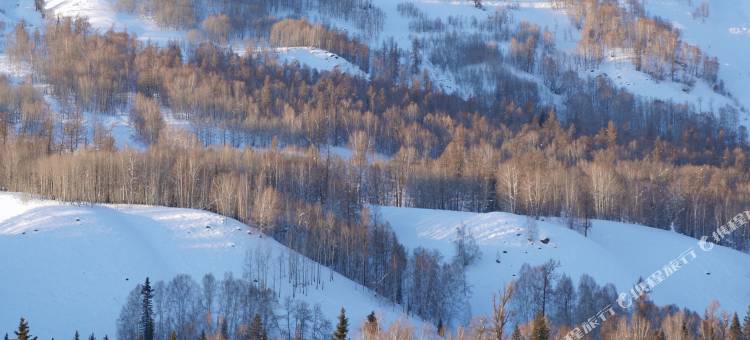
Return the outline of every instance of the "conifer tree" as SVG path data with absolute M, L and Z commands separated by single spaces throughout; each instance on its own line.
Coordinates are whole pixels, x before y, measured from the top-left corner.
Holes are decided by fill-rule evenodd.
M 173 329 L 169 335 L 169 340 L 175 340 L 177 339 L 177 335 L 175 331 Z
M 152 298 L 153 300 L 153 289 L 151 286 L 149 278 L 147 277 L 141 291 L 142 299 L 142 309 L 141 322 L 140 326 L 141 328 L 142 340 L 154 340 L 154 332 L 153 309 Z
M 437 333 L 440 337 L 444 337 L 445 335 L 445 327 L 442 319 L 439 319 L 437 326 Z
M 226 339 L 225 340 L 229 339 L 229 334 L 228 325 L 225 319 L 223 319 L 220 326 L 220 332 L 222 339 Z
M 16 337 L 17 340 L 35 340 L 38 338 L 30 335 L 30 328 L 28 322 L 23 318 L 21 318 L 19 324 L 18 329 L 15 333 Z
M 7 333 L 5 333 L 4 340 L 9 340 L 9 338 Z
M 252 321 L 250 329 L 250 340 L 267 340 L 267 335 L 263 326 L 262 321 L 260 315 L 256 313 Z
M 743 322 L 742 333 L 747 336 L 750 336 L 750 305 L 743 320 Z
M 333 340 L 346 340 L 348 332 L 348 320 L 345 313 L 345 309 L 342 307 L 340 314 L 338 318 L 338 322 L 336 330 L 333 336 Z
M 78 331 L 76 331 L 74 336 L 74 340 L 80 340 L 80 336 Z
M 735 312 L 732 317 L 731 324 L 729 330 L 728 339 L 733 340 L 742 340 L 744 339 L 743 334 L 737 313 Z
M 548 340 L 550 337 L 550 331 L 546 323 L 544 316 L 540 312 L 533 321 L 532 328 L 531 340 Z
M 88 339 L 91 340 L 96 340 L 95 334 L 93 332 L 89 337 Z

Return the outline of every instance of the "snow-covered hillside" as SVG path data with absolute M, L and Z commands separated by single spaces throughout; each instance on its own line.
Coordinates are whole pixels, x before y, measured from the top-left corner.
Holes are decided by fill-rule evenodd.
M 46 3 L 46 9 L 57 16 L 86 17 L 95 29 L 105 31 L 111 28 L 118 30 L 126 30 L 138 36 L 139 40 L 164 45 L 170 41 L 186 41 L 187 32 L 178 30 L 171 30 L 160 27 L 153 21 L 136 15 L 118 12 L 109 0 L 89 0 L 85 1 L 71 0 L 51 0 Z M 330 52 L 316 48 L 308 47 L 287 47 L 272 50 L 273 55 L 283 62 L 291 62 L 295 61 L 321 71 L 337 70 L 364 77 L 366 73 L 344 59 Z M 240 40 L 231 44 L 234 49 L 242 53 L 245 47 Z
M 689 43 L 698 45 L 709 54 L 718 57 L 721 64 L 719 76 L 726 84 L 728 89 L 746 109 L 750 107 L 750 65 L 746 59 L 750 51 L 750 2 L 743 0 L 715 0 L 699 1 L 671 0 L 661 0 L 659 1 L 646 1 L 645 6 L 649 15 L 662 17 L 680 29 L 683 34 L 682 38 Z M 703 3 L 708 3 L 708 16 L 704 18 L 692 16 L 696 8 Z M 750 115 L 744 114 L 745 124 L 750 124 Z
M 87 18 L 93 28 L 103 32 L 112 29 L 118 31 L 125 30 L 138 36 L 141 41 L 148 41 L 163 45 L 172 40 L 179 41 L 185 39 L 185 32 L 175 30 L 171 30 L 160 27 L 153 21 L 129 14 L 117 12 L 111 2 L 107 0 L 47 0 L 45 4 L 45 8 L 56 16 L 62 16 Z M 20 0 L 20 2 L 27 2 L 27 0 Z
M 690 103 L 697 108 L 714 110 L 726 105 L 742 108 L 750 108 L 750 94 L 746 89 L 750 81 L 750 66 L 744 60 L 750 41 L 750 3 L 742 0 L 708 0 L 710 15 L 706 18 L 694 18 L 693 13 L 701 1 L 667 0 L 644 2 L 648 15 L 662 17 L 682 30 L 684 41 L 698 46 L 708 55 L 718 57 L 721 64 L 719 79 L 724 80 L 732 98 L 716 93 L 702 80 L 689 90 L 682 84 L 669 81 L 659 81 L 644 73 L 636 71 L 627 52 L 610 50 L 601 66 L 580 74 L 586 76 L 606 75 L 617 85 L 643 97 Z M 573 55 L 581 33 L 571 24 L 566 13 L 546 0 L 511 0 L 483 1 L 484 9 L 476 9 L 471 1 L 459 0 L 378 0 L 374 2 L 385 14 L 383 31 L 369 42 L 370 48 L 377 48 L 392 37 L 402 48 L 408 48 L 413 37 L 421 35 L 410 30 L 410 19 L 401 15 L 397 8 L 400 3 L 411 2 L 430 19 L 454 17 L 470 20 L 483 20 L 500 9 L 509 9 L 515 23 L 526 21 L 548 29 L 555 34 L 555 47 L 564 52 Z M 150 19 L 135 15 L 118 12 L 109 0 L 48 0 L 45 7 L 55 16 L 87 17 L 94 28 L 103 31 L 111 28 L 133 32 L 142 40 L 164 44 L 170 40 L 185 41 L 188 32 L 161 28 Z M 274 52 L 282 61 L 297 61 L 320 70 L 336 69 L 365 77 L 367 72 L 328 52 L 309 47 L 280 49 Z M 20 19 L 37 26 L 42 21 L 33 10 L 33 0 L 12 0 L 1 6 L 0 20 L 7 21 L 6 30 Z M 457 85 L 455 76 L 430 64 L 428 58 L 423 58 L 438 85 L 449 92 L 466 90 Z M 314 12 L 306 13 L 306 17 L 324 22 L 356 35 L 358 29 L 351 23 L 322 16 Z M 561 105 L 541 81 L 537 81 L 544 101 Z M 231 44 L 239 51 L 244 50 L 244 42 L 236 41 Z M 472 33 L 475 28 L 467 26 L 465 34 Z M 744 114 L 742 118 L 747 125 L 750 115 Z M 525 79 L 535 79 L 526 75 Z
M 281 48 L 274 48 L 269 52 L 282 62 L 289 63 L 293 63 L 297 62 L 301 65 L 306 65 L 313 69 L 322 70 L 335 70 L 364 78 L 368 78 L 367 73 L 345 59 L 335 54 L 318 48 L 308 47 L 285 47 Z
M 740 102 L 713 91 L 705 81 L 700 81 L 689 91 L 684 84 L 668 81 L 659 81 L 643 72 L 636 71 L 632 63 L 632 56 L 622 51 L 610 51 L 602 64 L 595 68 L 581 73 L 582 77 L 603 75 L 611 79 L 615 85 L 641 97 L 673 101 L 679 103 L 690 103 L 697 108 L 714 109 L 727 105 L 738 107 L 750 107 L 750 94 L 746 89 L 750 82 L 750 65 L 739 61 L 747 54 L 737 52 L 736 46 L 743 50 L 750 45 L 750 33 L 742 34 L 742 28 L 747 29 L 750 24 L 749 3 L 743 0 L 729 1 L 717 0 L 711 2 L 711 16 L 705 22 L 693 19 L 691 13 L 700 3 L 681 0 L 645 1 L 650 15 L 664 17 L 674 22 L 676 27 L 682 29 L 687 42 L 697 44 L 707 54 L 718 57 L 721 63 L 720 79 L 725 79 L 729 90 Z M 516 24 L 523 21 L 535 24 L 554 33 L 556 48 L 570 55 L 575 55 L 580 33 L 571 22 L 564 9 L 556 8 L 550 0 L 515 0 L 483 1 L 483 9 L 474 8 L 472 1 L 451 1 L 411 0 L 414 5 L 431 18 L 440 18 L 444 20 L 450 16 L 482 20 L 502 9 L 509 9 Z M 398 14 L 397 7 L 401 0 L 379 0 L 378 4 L 387 14 L 385 28 L 382 39 L 392 37 L 402 46 L 409 46 L 411 35 L 408 20 Z M 456 86 L 450 83 L 450 76 L 435 69 L 430 70 L 438 74 L 438 80 L 447 91 Z M 547 92 L 542 83 L 538 82 L 543 100 L 559 105 Z M 468 28 L 466 34 L 472 33 L 472 28 Z
M 237 276 L 242 275 L 246 251 L 257 249 L 270 249 L 273 259 L 291 253 L 287 248 L 267 237 L 261 237 L 257 231 L 237 221 L 204 211 L 157 207 L 111 205 L 80 206 L 40 200 L 24 200 L 20 194 L 1 193 L 0 198 L 0 293 L 0 334 L 15 328 L 21 315 L 32 321 L 33 334 L 43 339 L 66 337 L 78 329 L 82 334 L 115 335 L 115 322 L 130 290 L 147 276 L 155 280 L 168 280 L 180 273 L 186 273 L 198 280 L 207 272 L 220 278 L 229 270 Z M 312 305 L 319 304 L 329 320 L 333 322 L 342 306 L 346 308 L 353 323 L 357 324 L 371 311 L 375 311 L 387 321 L 394 321 L 402 316 L 398 308 L 381 302 L 368 291 L 336 273 L 330 282 L 326 271 L 322 289 L 310 288 L 307 295 L 295 295 Z M 291 286 L 284 281 L 277 289 L 283 297 L 291 295 Z
M 457 228 L 463 223 L 474 236 L 483 253 L 482 260 L 468 269 L 467 280 L 472 286 L 473 294 L 471 303 L 474 315 L 491 312 L 492 296 L 513 279 L 524 263 L 539 265 L 550 259 L 560 261 L 562 271 L 576 282 L 582 274 L 589 274 L 600 284 L 614 283 L 619 292 L 626 292 L 641 278 L 645 278 L 663 267 L 691 247 L 697 252 L 697 258 L 657 287 L 651 296 L 657 305 L 675 304 L 702 313 L 712 300 L 718 300 L 724 310 L 738 312 L 741 316 L 750 304 L 750 256 L 732 249 L 717 246 L 706 253 L 698 247 L 697 240 L 676 233 L 643 226 L 605 221 L 594 221 L 588 237 L 569 229 L 556 220 L 536 221 L 538 229 L 538 240 L 529 243 L 527 229 L 529 221 L 525 216 L 497 212 L 484 214 L 408 208 L 380 207 L 379 212 L 391 225 L 402 243 L 410 249 L 421 247 L 438 250 L 448 259 L 455 255 L 453 241 Z M 549 237 L 547 244 L 538 241 Z

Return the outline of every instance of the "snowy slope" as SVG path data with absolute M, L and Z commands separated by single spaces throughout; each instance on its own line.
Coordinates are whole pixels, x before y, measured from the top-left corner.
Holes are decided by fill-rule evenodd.
M 721 64 L 720 79 L 725 80 L 728 91 L 735 97 L 730 98 L 714 92 L 704 81 L 699 81 L 694 88 L 688 89 L 682 84 L 669 81 L 658 81 L 646 74 L 635 70 L 628 54 L 621 51 L 610 51 L 609 56 L 599 67 L 581 73 L 583 77 L 606 75 L 617 85 L 643 97 L 690 103 L 698 108 L 715 110 L 726 105 L 742 108 L 750 108 L 750 93 L 746 90 L 750 80 L 750 65 L 743 59 L 750 50 L 750 2 L 742 0 L 710 0 L 710 15 L 706 20 L 694 19 L 691 14 L 701 1 L 661 0 L 644 2 L 649 15 L 666 18 L 683 31 L 683 40 L 699 46 L 709 55 L 719 57 Z M 484 10 L 476 9 L 469 0 L 409 0 L 431 18 L 446 19 L 450 16 L 468 19 L 482 20 L 502 8 L 510 8 L 515 24 L 525 20 L 555 33 L 557 49 L 572 55 L 581 34 L 570 22 L 564 10 L 557 9 L 549 0 L 484 0 Z M 162 29 L 149 19 L 135 15 L 117 12 L 109 0 L 48 0 L 45 7 L 56 16 L 88 17 L 95 29 L 105 31 L 111 28 L 133 32 L 141 39 L 163 44 L 171 40 L 185 41 L 186 31 Z M 362 70 L 329 52 L 307 47 L 287 47 L 274 52 L 281 61 L 297 61 L 320 70 L 338 69 L 355 75 L 366 76 Z M 409 29 L 409 19 L 400 15 L 396 7 L 405 0 L 376 0 L 375 4 L 386 14 L 382 32 L 369 42 L 370 48 L 379 48 L 384 41 L 392 38 L 403 48 L 408 48 L 414 35 Z M 21 19 L 36 25 L 42 20 L 33 12 L 33 0 L 12 0 L 0 6 L 6 13 L 0 13 L 0 19 L 11 24 Z M 451 73 L 439 70 L 423 58 L 437 85 L 450 92 L 462 90 Z M 313 12 L 305 15 L 314 21 L 322 21 L 356 35 L 358 29 L 351 23 L 326 17 Z M 542 100 L 560 106 L 560 102 L 538 81 Z M 243 41 L 232 42 L 237 52 L 243 49 Z M 744 114 L 744 124 L 749 124 L 750 115 Z M 474 28 L 468 27 L 465 32 L 471 33 Z M 530 74 L 525 78 L 535 80 Z
M 185 32 L 175 30 L 171 30 L 160 27 L 154 22 L 135 15 L 119 12 L 117 12 L 112 4 L 109 0 L 47 0 L 44 7 L 55 16 L 62 16 L 87 18 L 94 29 L 104 32 L 110 29 L 117 31 L 125 30 L 138 36 L 141 41 L 151 41 L 155 43 L 163 45 L 173 40 L 179 41 L 185 39 Z
M 128 293 L 147 276 L 155 280 L 168 280 L 177 274 L 187 273 L 197 280 L 209 272 L 221 278 L 227 270 L 241 276 L 246 250 L 259 248 L 271 250 L 273 259 L 290 251 L 268 237 L 260 238 L 256 231 L 234 220 L 204 211 L 157 207 L 111 205 L 78 206 L 38 200 L 23 201 L 19 194 L 0 193 L 0 300 L 4 306 L 0 310 L 0 334 L 17 327 L 19 317 L 24 316 L 31 320 L 34 334 L 43 339 L 68 336 L 77 329 L 83 334 L 114 335 L 116 319 Z M 368 291 L 337 274 L 332 281 L 325 280 L 322 289 L 310 288 L 307 296 L 297 295 L 312 305 L 319 303 L 328 319 L 333 322 L 342 306 L 346 308 L 353 323 L 357 323 L 373 310 L 392 322 L 402 316 L 396 307 L 380 302 Z M 291 295 L 290 286 L 285 284 L 279 289 L 282 297 Z
M 609 51 L 608 56 L 599 67 L 579 72 L 582 78 L 603 75 L 611 79 L 615 85 L 643 98 L 666 100 L 693 105 L 696 109 L 717 110 L 721 107 L 750 108 L 750 93 L 746 90 L 750 77 L 750 64 L 742 61 L 750 48 L 750 20 L 748 16 L 750 2 L 742 0 L 711 0 L 711 15 L 705 23 L 692 19 L 690 1 L 681 0 L 645 1 L 649 15 L 665 16 L 670 20 L 684 20 L 675 23 L 677 27 L 683 29 L 686 42 L 699 45 L 707 54 L 719 57 L 721 64 L 720 79 L 726 81 L 727 89 L 734 97 L 730 98 L 712 90 L 710 85 L 700 79 L 692 89 L 676 82 L 657 80 L 643 72 L 636 71 L 630 54 L 622 51 Z M 535 24 L 554 33 L 556 48 L 570 56 L 575 55 L 580 33 L 572 24 L 564 10 L 556 7 L 550 0 L 483 0 L 484 9 L 475 8 L 472 1 L 460 0 L 377 0 L 373 2 L 382 9 L 386 16 L 382 32 L 369 43 L 371 48 L 378 48 L 391 37 L 401 48 L 409 48 L 413 37 L 429 37 L 429 33 L 412 33 L 409 28 L 410 19 L 400 15 L 396 7 L 403 2 L 410 2 L 430 19 L 441 18 L 444 22 L 450 17 L 465 19 L 468 24 L 475 19 L 481 21 L 501 9 L 509 9 L 515 25 L 523 21 Z M 430 64 L 428 59 L 423 55 L 424 67 L 428 69 L 436 84 L 448 92 L 455 92 L 466 97 L 474 94 L 458 84 L 453 74 Z M 509 66 L 509 71 L 524 79 L 537 82 L 542 101 L 564 110 L 561 103 L 536 75 L 526 73 Z M 313 20 L 325 21 L 342 30 L 356 32 L 356 28 L 349 23 L 308 13 Z M 462 30 L 467 34 L 474 33 L 476 29 L 467 24 Z M 750 115 L 744 114 L 745 124 L 750 123 Z M 694 7 L 699 5 L 700 1 L 692 1 Z M 712 44 L 716 36 L 721 41 Z
M 187 32 L 179 30 L 171 30 L 160 27 L 153 21 L 140 16 L 118 12 L 109 0 L 49 0 L 46 4 L 46 8 L 58 16 L 87 17 L 94 28 L 103 31 L 113 28 L 117 30 L 126 30 L 137 35 L 140 40 L 154 42 L 163 46 L 170 41 L 186 41 Z M 286 47 L 273 50 L 273 54 L 283 62 L 297 61 L 310 67 L 322 71 L 329 71 L 334 69 L 360 76 L 365 76 L 364 72 L 344 59 L 324 50 L 307 47 Z M 232 44 L 236 51 L 244 51 L 244 44 L 239 41 Z
M 537 221 L 539 239 L 550 238 L 548 245 L 537 241 L 532 244 L 527 239 L 528 219 L 524 216 L 497 212 L 484 214 L 408 208 L 378 207 L 379 213 L 391 224 L 399 239 L 407 248 L 413 249 L 419 246 L 440 251 L 447 260 L 455 254 L 452 242 L 457 228 L 462 222 L 477 240 L 483 254 L 481 261 L 468 269 L 467 280 L 473 287 L 471 306 L 474 314 L 491 312 L 492 296 L 514 278 L 523 263 L 539 265 L 552 258 L 562 263 L 560 270 L 570 276 L 576 284 L 582 274 L 588 274 L 595 278 L 598 284 L 614 283 L 619 292 L 626 292 L 641 278 L 645 278 L 691 247 L 697 251 L 697 258 L 657 287 L 651 296 L 658 305 L 674 304 L 702 313 L 712 300 L 719 300 L 723 309 L 744 313 L 750 303 L 750 256 L 728 248 L 717 246 L 709 252 L 703 252 L 697 245 L 697 240 L 676 233 L 643 226 L 605 221 L 594 221 L 588 238 L 554 221 Z
M 364 78 L 369 78 L 365 72 L 355 65 L 343 58 L 333 53 L 318 48 L 310 47 L 284 47 L 280 48 L 274 48 L 270 53 L 283 63 L 292 63 L 297 62 L 302 65 L 306 65 L 313 69 L 322 70 L 335 70 Z
M 703 1 L 692 1 L 692 6 L 689 1 L 679 0 L 645 1 L 645 7 L 649 15 L 662 17 L 681 29 L 685 41 L 699 46 L 708 53 L 719 58 L 721 64 L 719 78 L 724 80 L 729 90 L 745 109 L 750 109 L 750 64 L 747 59 L 750 54 L 750 1 L 744 0 L 707 0 L 709 7 L 709 15 L 706 19 L 693 18 L 692 13 Z M 746 113 L 744 117 L 746 127 L 750 122 L 750 115 Z
M 750 21 L 747 14 L 740 10 L 730 18 L 725 15 L 716 14 L 715 21 L 722 24 L 714 26 L 709 22 L 694 30 L 697 36 L 706 38 L 705 44 L 698 39 L 693 39 L 687 31 L 687 42 L 696 43 L 709 55 L 718 56 L 722 64 L 720 79 L 727 79 L 728 90 L 738 97 L 746 98 L 737 103 L 732 99 L 714 92 L 705 81 L 699 81 L 694 88 L 686 92 L 685 85 L 670 81 L 657 81 L 647 74 L 636 70 L 629 55 L 620 51 L 610 51 L 609 55 L 598 68 L 581 72 L 580 77 L 604 75 L 608 77 L 618 86 L 636 95 L 646 98 L 669 100 L 680 103 L 689 103 L 704 110 L 708 108 L 717 109 L 725 105 L 750 107 L 750 93 L 746 90 L 750 75 L 750 66 L 746 63 L 738 63 L 746 54 L 736 52 L 731 46 L 744 43 L 741 48 L 750 48 L 750 33 L 746 33 L 743 40 L 736 34 L 730 39 L 725 39 L 733 27 L 737 29 L 750 27 Z M 414 5 L 431 18 L 441 18 L 445 20 L 450 16 L 481 20 L 485 19 L 499 9 L 508 8 L 516 25 L 523 21 L 539 25 L 542 29 L 546 28 L 555 34 L 555 44 L 557 49 L 570 55 L 575 55 L 577 43 L 580 39 L 580 32 L 573 26 L 564 10 L 556 8 L 551 1 L 539 0 L 513 0 L 483 1 L 484 10 L 476 9 L 471 1 L 447 0 L 411 0 Z M 385 29 L 380 39 L 392 37 L 402 46 L 410 46 L 410 37 L 408 20 L 400 16 L 396 7 L 402 0 L 380 0 L 375 2 L 387 13 Z M 669 7 L 688 6 L 684 0 L 670 0 L 666 1 L 645 1 L 656 9 L 670 8 L 670 10 L 655 11 L 650 15 L 677 14 L 694 22 L 687 9 L 683 11 L 675 11 Z M 710 8 L 718 7 L 730 14 L 731 8 L 742 7 L 746 13 L 750 3 L 743 0 L 731 1 L 715 0 Z M 444 89 L 449 90 L 457 86 L 450 84 L 450 76 L 434 68 L 429 70 L 438 74 L 438 84 L 445 84 Z M 558 105 L 554 98 L 549 96 L 541 81 L 538 81 L 543 100 Z M 710 43 L 717 34 L 728 45 L 718 48 Z M 685 28 L 678 23 L 677 28 Z M 472 29 L 468 27 L 467 32 L 471 33 Z M 696 7 L 699 1 L 694 1 Z M 714 2 L 722 4 L 715 6 Z M 737 78 L 741 80 L 730 81 Z

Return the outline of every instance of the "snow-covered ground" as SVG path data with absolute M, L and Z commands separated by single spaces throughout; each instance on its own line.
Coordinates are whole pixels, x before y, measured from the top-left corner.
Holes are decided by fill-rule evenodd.
M 750 49 L 750 34 L 742 34 L 750 25 L 750 2 L 739 0 L 728 1 L 720 0 L 711 1 L 711 16 L 705 23 L 692 19 L 690 6 L 683 0 L 645 1 L 651 15 L 665 16 L 671 20 L 677 20 L 676 27 L 684 30 L 686 42 L 697 44 L 707 55 L 719 57 L 721 64 L 720 80 L 726 79 L 727 88 L 735 97 L 740 98 L 739 102 L 715 92 L 705 81 L 699 80 L 693 89 L 682 84 L 670 81 L 659 81 L 645 73 L 636 71 L 629 54 L 618 51 L 611 51 L 601 65 L 591 70 L 583 70 L 580 75 L 585 78 L 604 75 L 610 78 L 615 85 L 644 98 L 670 100 L 679 103 L 690 103 L 697 109 L 717 109 L 726 105 L 750 108 L 750 92 L 746 91 L 750 83 L 750 63 L 741 62 L 748 53 L 740 53 L 732 46 L 737 46 L 743 50 Z M 575 55 L 580 33 L 573 25 L 564 10 L 554 7 L 552 1 L 538 0 L 515 0 L 483 1 L 484 10 L 476 9 L 470 1 L 411 0 L 413 4 L 430 18 L 440 18 L 444 20 L 450 16 L 481 20 L 501 9 L 509 9 L 515 24 L 525 21 L 534 24 L 555 34 L 555 48 L 570 55 Z M 396 7 L 402 0 L 380 0 L 375 2 L 386 12 L 386 23 L 381 39 L 392 37 L 402 46 L 410 46 L 409 19 L 400 16 Z M 446 84 L 442 89 L 458 88 L 444 72 L 428 66 L 431 72 L 436 73 L 438 84 Z M 537 81 L 543 101 L 557 105 L 561 109 L 558 101 L 548 93 L 541 81 Z M 698 6 L 699 2 L 694 0 L 693 7 Z M 750 120 L 750 113 L 744 116 Z M 471 27 L 466 32 L 471 33 Z
M 119 12 L 114 8 L 113 3 L 109 0 L 47 0 L 45 4 L 45 8 L 56 16 L 62 16 L 87 18 L 94 29 L 104 32 L 110 29 L 117 31 L 121 31 L 125 30 L 135 35 L 142 41 L 150 41 L 157 44 L 163 45 L 171 41 L 181 41 L 185 39 L 186 32 L 175 30 L 166 29 L 159 26 L 151 20 L 136 15 Z M 23 0 L 20 2 L 25 2 L 29 0 Z
M 369 77 L 367 73 L 345 59 L 335 54 L 328 51 L 313 47 L 283 47 L 271 49 L 270 53 L 276 56 L 281 62 L 288 63 L 292 63 L 297 62 L 301 65 L 306 65 L 313 69 L 322 70 L 335 70 L 368 79 Z
M 21 316 L 31 320 L 33 334 L 43 339 L 64 337 L 78 330 L 83 334 L 114 335 L 116 320 L 129 292 L 147 276 L 154 280 L 168 280 L 180 273 L 187 273 L 198 281 L 207 272 L 221 278 L 227 270 L 241 276 L 246 251 L 256 249 L 270 249 L 273 258 L 291 253 L 288 249 L 268 237 L 261 237 L 257 231 L 237 221 L 204 211 L 160 207 L 113 205 L 73 205 L 33 199 L 25 200 L 20 194 L 0 193 L 0 302 L 0 333 L 9 332 L 16 327 Z M 379 300 L 370 292 L 336 273 L 332 281 L 327 281 L 329 271 L 325 268 L 324 285 L 318 289 L 310 287 L 307 295 L 296 295 L 312 305 L 319 304 L 329 320 L 334 322 L 340 308 L 345 307 L 353 324 L 358 324 L 371 311 L 375 311 L 387 321 L 393 321 L 401 317 L 400 309 Z M 283 297 L 291 295 L 291 285 L 284 282 L 276 287 Z
M 661 17 L 673 24 L 682 31 L 682 39 L 691 44 L 695 44 L 708 54 L 719 58 L 720 66 L 719 79 L 724 80 L 727 88 L 745 109 L 750 109 L 750 63 L 747 58 L 750 53 L 750 1 L 744 0 L 709 0 L 697 1 L 671 0 L 645 1 L 645 7 L 649 15 Z M 692 12 L 704 2 L 708 3 L 709 13 L 707 18 L 694 18 Z M 743 116 L 745 126 L 750 125 L 750 114 L 746 112 Z
M 447 260 L 455 255 L 453 242 L 457 228 L 463 223 L 475 238 L 483 253 L 482 260 L 468 269 L 467 280 L 472 286 L 473 295 L 470 302 L 474 314 L 490 313 L 492 298 L 506 284 L 513 280 L 523 264 L 539 265 L 553 258 L 561 263 L 560 271 L 571 277 L 576 285 L 581 274 L 590 274 L 600 285 L 614 283 L 619 292 L 627 292 L 641 278 L 646 278 L 691 247 L 696 251 L 697 257 L 657 287 L 651 296 L 658 305 L 674 304 L 702 313 L 712 300 L 720 301 L 722 309 L 743 315 L 750 304 L 750 255 L 729 248 L 717 246 L 705 253 L 697 244 L 697 240 L 676 233 L 638 225 L 595 220 L 587 238 L 570 229 L 556 219 L 535 221 L 538 228 L 538 239 L 532 243 L 528 241 L 527 227 L 530 221 L 525 216 L 496 212 L 486 214 L 409 208 L 378 207 L 375 211 L 391 224 L 399 239 L 408 249 L 422 247 L 440 251 Z M 548 245 L 539 241 L 549 237 Z

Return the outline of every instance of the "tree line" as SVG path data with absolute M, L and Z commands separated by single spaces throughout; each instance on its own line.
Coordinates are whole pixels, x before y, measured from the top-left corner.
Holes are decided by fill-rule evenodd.
M 661 18 L 652 18 L 647 16 L 642 4 L 637 1 L 629 1 L 623 6 L 616 1 L 604 0 L 559 0 L 559 6 L 563 7 L 583 34 L 578 46 L 581 55 L 588 61 L 595 63 L 601 62 L 606 56 L 607 49 L 625 49 L 633 54 L 633 60 L 636 70 L 644 72 L 660 80 L 666 79 L 692 85 L 696 79 L 702 79 L 719 89 L 721 88 L 718 77 L 719 63 L 717 58 L 709 56 L 698 47 L 687 43 L 681 40 L 679 29 Z
M 363 32 L 365 38 L 374 38 L 382 29 L 385 13 L 369 0 L 256 0 L 252 1 L 234 0 L 223 1 L 201 0 L 114 0 L 116 10 L 153 19 L 160 27 L 174 29 L 188 30 L 193 38 L 198 37 L 202 39 L 213 38 L 225 43 L 231 39 L 267 39 L 271 26 L 279 21 L 279 17 L 290 15 L 297 17 L 305 13 L 316 12 L 326 18 L 337 19 L 349 22 Z
M 369 51 L 369 47 L 354 40 L 349 38 L 345 32 L 338 31 L 334 29 L 329 29 L 317 24 L 312 24 L 305 20 L 285 19 L 276 23 L 272 26 L 269 41 L 271 45 L 283 47 L 286 46 L 311 46 L 320 48 L 335 53 L 358 66 L 363 70 L 370 70 L 369 63 L 370 58 Z
M 355 337 L 368 340 L 406 339 L 545 340 L 579 338 L 570 331 L 575 327 L 589 322 L 603 308 L 617 299 L 615 287 L 610 283 L 600 287 L 591 276 L 583 274 L 575 285 L 567 275 L 558 272 L 559 263 L 551 260 L 538 266 L 524 264 L 514 280 L 492 297 L 492 311 L 485 315 L 476 315 L 467 322 L 451 327 L 440 323 L 415 325 L 407 320 L 386 320 L 372 312 L 353 329 L 342 306 L 334 328 L 318 305 L 311 307 L 305 301 L 288 298 L 278 304 L 273 290 L 264 290 L 248 278 L 235 278 L 228 272 L 221 281 L 208 274 L 198 283 L 186 275 L 177 275 L 168 282 L 152 283 L 148 278 L 131 291 L 117 321 L 117 334 L 119 339 L 208 339 L 225 340 L 238 339 L 261 340 L 278 338 L 342 340 Z M 750 334 L 750 308 L 742 320 L 737 314 L 721 311 L 717 301 L 708 306 L 703 314 L 672 305 L 658 306 L 645 294 L 634 300 L 630 309 L 607 315 L 587 332 L 586 339 L 665 340 L 670 339 L 697 340 L 745 340 Z M 28 321 L 22 318 L 15 334 L 18 340 L 34 340 Z M 73 339 L 80 339 L 77 330 Z M 97 339 L 92 333 L 87 339 Z
M 221 144 L 233 147 L 302 145 L 302 153 L 292 157 L 309 158 L 304 162 L 326 167 L 325 175 L 340 171 L 340 181 L 353 188 L 336 194 L 344 203 L 332 205 L 351 222 L 363 203 L 478 211 L 502 210 L 532 215 L 571 216 L 579 219 L 604 218 L 674 229 L 691 236 L 704 236 L 748 204 L 746 169 L 749 165 L 746 130 L 732 126 L 737 116 L 720 110 L 719 115 L 696 115 L 688 108 L 676 104 L 640 102 L 624 91 L 614 90 L 604 77 L 574 85 L 593 92 L 573 94 L 570 106 L 586 108 L 567 113 L 564 121 L 551 108 L 529 102 L 516 103 L 511 92 L 496 109 L 436 90 L 428 77 L 415 77 L 408 85 L 377 78 L 370 82 L 336 72 L 323 74 L 298 66 L 281 66 L 255 56 L 240 57 L 209 44 L 201 45 L 183 62 L 181 48 L 132 45 L 133 38 L 124 33 L 91 34 L 84 21 L 64 19 L 50 24 L 55 33 L 38 36 L 63 49 L 66 44 L 77 53 L 91 51 L 91 63 L 102 62 L 89 68 L 115 77 L 103 82 L 114 87 L 101 86 L 89 97 L 84 86 L 96 72 L 64 70 L 69 61 L 60 50 L 47 57 L 43 42 L 21 58 L 39 66 L 57 98 L 63 102 L 61 115 L 54 114 L 40 93 L 27 83 L 16 86 L 0 79 L 1 129 L 6 159 L 11 159 L 31 144 L 40 146 L 36 153 L 24 153 L 24 157 L 84 157 L 60 153 L 90 147 L 87 157 L 101 158 L 114 147 L 111 134 L 99 125 L 84 128 L 81 111 L 90 105 L 108 112 L 130 105 L 131 121 L 143 140 L 157 144 L 163 137 L 180 135 L 166 130 L 162 111 L 169 108 L 176 117 L 191 120 L 203 145 Z M 4 186 L 18 190 L 40 186 L 19 184 L 10 168 L 33 169 L 39 165 L 5 163 Z M 355 153 L 350 162 L 331 162 L 329 146 L 348 145 Z M 375 64 L 386 65 L 401 53 L 396 45 L 375 53 L 383 58 Z M 140 200 L 188 206 L 190 193 L 180 192 L 178 202 L 142 198 L 158 194 L 140 194 Z M 107 45 L 108 56 L 100 56 L 94 47 L 72 48 L 88 43 Z M 330 177 L 309 182 L 311 188 L 328 188 L 333 182 Z M 222 203 L 222 210 L 250 210 L 244 203 Z M 327 201 L 324 189 L 306 195 L 306 200 Z M 374 151 L 391 156 L 388 161 L 369 162 Z M 747 234 L 729 244 L 744 250 Z M 245 183 L 245 177 L 221 179 L 227 183 Z M 96 202 L 103 194 L 87 194 L 85 201 Z M 102 100 L 98 91 L 115 93 Z M 238 185 L 224 184 L 232 191 L 238 191 Z M 199 149 L 198 154 L 211 153 L 213 149 Z M 212 208 L 201 200 L 200 208 Z M 57 197 L 81 198 L 55 193 Z M 113 70 L 117 65 L 130 71 Z M 46 190 L 28 189 L 49 194 Z

